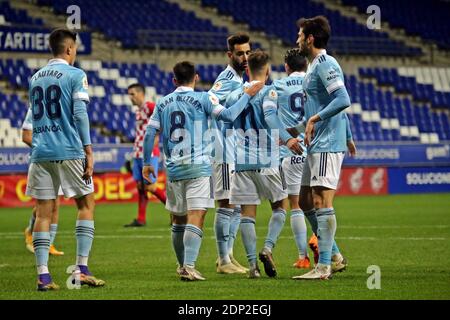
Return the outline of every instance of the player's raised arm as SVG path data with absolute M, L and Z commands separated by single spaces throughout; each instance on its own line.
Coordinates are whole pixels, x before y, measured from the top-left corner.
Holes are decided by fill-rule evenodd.
M 213 95 L 209 95 L 209 101 L 212 105 L 212 114 L 219 120 L 229 121 L 231 122 L 235 120 L 239 115 L 243 111 L 251 97 L 257 94 L 263 87 L 264 83 L 260 82 L 256 82 L 248 88 L 244 89 L 244 94 L 240 97 L 238 101 L 231 106 L 232 107 L 226 108 L 219 104 L 218 98 Z
M 342 77 L 342 72 L 339 67 L 334 65 L 327 60 L 319 63 L 317 67 L 319 77 L 321 80 L 331 98 L 331 102 L 320 111 L 309 119 L 305 131 L 305 144 L 309 145 L 314 133 L 314 123 L 330 118 L 349 107 L 351 103 L 350 98 L 344 84 Z

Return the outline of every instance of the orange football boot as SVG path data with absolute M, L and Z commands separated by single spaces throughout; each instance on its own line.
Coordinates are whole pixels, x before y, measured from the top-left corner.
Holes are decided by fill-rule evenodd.
M 319 253 L 318 244 L 318 240 L 315 234 L 313 234 L 310 239 L 308 243 L 309 246 L 312 251 L 313 251 L 314 255 L 314 260 L 315 264 L 317 264 L 319 260 Z
M 294 267 L 300 269 L 306 269 L 310 268 L 310 261 L 309 257 L 305 257 L 304 259 L 300 259 L 300 257 L 293 265 Z

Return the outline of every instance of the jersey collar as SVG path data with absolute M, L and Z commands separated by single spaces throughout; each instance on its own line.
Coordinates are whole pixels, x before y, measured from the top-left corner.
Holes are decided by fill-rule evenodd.
M 228 65 L 226 69 L 227 70 L 231 71 L 235 77 L 239 79 L 242 84 L 243 80 L 243 76 L 242 78 L 231 65 Z
M 321 49 L 317 55 L 312 62 L 311 65 L 313 65 L 318 58 L 322 55 L 325 55 L 326 54 L 326 50 L 325 49 Z
M 304 72 L 300 72 L 294 71 L 296 72 L 292 72 L 289 76 L 296 77 L 304 77 L 306 73 Z
M 190 87 L 184 86 L 180 86 L 173 92 L 185 92 L 194 91 L 194 89 Z
M 62 64 L 64 64 L 69 65 L 69 64 L 66 60 L 59 58 L 54 58 L 49 60 L 47 65 Z

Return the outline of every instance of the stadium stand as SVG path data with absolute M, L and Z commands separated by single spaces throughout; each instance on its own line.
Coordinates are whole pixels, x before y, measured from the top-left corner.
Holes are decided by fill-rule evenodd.
M 4 22 L 0 24 L 1 25 L 18 24 L 23 25 L 44 26 L 43 20 L 38 18 L 34 19 L 27 14 L 26 10 L 19 10 L 11 8 L 9 2 L 5 1 L 0 1 L 0 16 L 2 16 L 1 20 Z
M 421 55 L 421 49 L 407 47 L 401 42 L 390 39 L 387 33 L 370 30 L 364 25 L 358 23 L 353 19 L 343 16 L 337 11 L 329 10 L 321 3 L 310 1 L 302 1 L 301 7 L 296 1 L 280 1 L 262 0 L 257 2 L 233 0 L 226 1 L 212 0 L 202 0 L 202 5 L 216 7 L 221 14 L 232 16 L 236 22 L 246 23 L 254 30 L 264 31 L 268 36 L 280 38 L 288 45 L 296 43 L 297 28 L 295 22 L 299 17 L 306 17 L 320 15 L 327 16 L 332 26 L 333 36 L 329 44 L 330 51 L 339 54 L 370 55 L 399 55 L 414 56 Z
M 115 0 L 96 1 L 92 0 L 78 0 L 77 4 L 84 14 L 83 18 L 91 29 L 101 31 L 108 37 L 119 40 L 125 48 L 137 48 L 144 40 L 138 37 L 141 32 L 145 38 L 145 47 L 152 47 L 156 45 L 163 49 L 172 49 L 223 50 L 223 44 L 228 34 L 228 30 L 224 28 L 213 26 L 210 20 L 199 19 L 191 12 L 184 11 L 176 4 L 158 0 L 137 0 L 130 2 Z M 56 13 L 65 13 L 67 7 L 72 4 L 73 0 L 39 0 L 38 4 L 52 6 Z M 153 15 L 143 14 L 153 12 L 159 13 Z M 149 32 L 144 32 L 148 29 L 154 30 Z M 207 32 L 209 37 L 204 37 Z
M 432 0 L 428 1 L 419 1 L 399 0 L 395 1 L 383 0 L 379 0 L 375 3 L 382 8 L 383 18 L 387 20 L 392 28 L 403 28 L 409 35 L 415 35 L 434 42 L 442 49 L 450 49 L 450 40 L 448 36 L 450 33 L 450 24 L 448 21 L 448 17 L 450 10 L 450 3 L 445 1 Z M 365 12 L 368 6 L 374 3 L 370 0 L 343 0 L 342 2 L 347 5 L 356 6 L 360 12 Z M 415 10 L 406 10 L 406 8 L 411 8 L 413 4 Z
M 437 68 L 425 67 L 411 68 L 402 67 L 398 68 L 359 68 L 359 76 L 370 78 L 375 78 L 379 85 L 385 86 L 388 85 L 394 87 L 397 93 L 408 93 L 412 95 L 416 101 L 421 101 L 430 102 L 433 108 L 441 108 L 450 110 L 450 68 Z
M 347 74 L 346 83 L 353 105 L 348 111 L 356 139 L 362 142 L 407 142 L 436 143 L 450 140 L 449 116 L 450 106 L 450 68 L 400 66 L 395 68 L 359 67 L 357 74 Z M 173 90 L 172 75 L 156 64 L 92 60 L 92 58 L 80 58 L 78 65 L 86 72 L 90 85 L 89 91 L 91 99 L 89 114 L 93 128 L 91 132 L 94 143 L 120 143 L 132 141 L 134 136 L 134 117 L 126 91 L 129 84 L 139 82 L 146 86 L 148 99 L 154 101 Z M 252 29 L 261 30 L 290 44 L 294 43 L 297 31 L 294 21 L 300 16 L 326 14 L 332 23 L 334 35 L 352 40 L 350 46 L 344 41 L 340 44 L 333 44 L 335 52 L 342 53 L 382 55 L 386 54 L 415 55 L 420 53 L 388 38 L 387 34 L 369 30 L 353 20 L 343 16 L 339 12 L 329 10 L 319 3 L 306 0 L 300 10 L 293 0 L 275 3 L 265 0 L 256 5 L 251 2 L 202 0 L 202 5 L 217 7 L 220 14 L 232 15 L 235 21 L 248 23 Z M 188 25 L 194 33 L 192 37 L 179 42 L 176 47 L 162 38 L 156 40 L 161 46 L 174 49 L 205 50 L 204 43 L 195 37 L 195 32 L 206 32 L 217 36 L 216 50 L 223 50 L 228 30 L 222 27 L 214 27 L 211 21 L 198 19 L 192 12 L 183 11 L 179 5 L 163 1 L 150 1 L 138 0 L 128 3 L 112 0 L 99 1 L 81 0 L 76 3 L 82 7 L 85 20 L 90 27 L 122 42 L 123 46 L 137 47 L 137 30 L 150 27 L 155 30 L 180 31 Z M 0 92 L 0 146 L 20 146 L 20 128 L 27 109 L 26 94 L 29 79 L 47 60 L 39 58 L 17 59 L 0 59 L 0 80 L 7 82 L 8 92 Z M 15 9 L 8 2 L 0 1 L 1 15 L 5 24 L 44 26 L 42 19 L 29 17 L 25 10 Z M 206 89 L 224 68 L 223 64 L 210 64 L 206 62 L 197 66 L 200 77 Z M 53 7 L 56 13 L 64 13 L 70 1 L 38 0 L 39 4 Z M 284 75 L 284 66 L 273 66 L 272 78 L 276 79 Z M 140 12 L 155 12 L 159 15 L 143 16 Z M 404 23 L 409 23 L 412 19 L 404 17 Z M 368 46 L 361 45 L 360 41 L 367 41 Z M 107 14 L 99 15 L 100 10 Z
M 346 86 L 352 102 L 352 106 L 347 111 L 351 120 L 352 128 L 356 140 L 362 142 L 398 142 L 417 141 L 421 143 L 436 143 L 443 141 L 450 140 L 450 130 L 448 112 L 448 106 L 434 109 L 433 100 L 417 99 L 416 95 L 409 92 L 397 91 L 394 83 L 373 83 L 365 80 L 373 77 L 366 75 L 368 69 L 360 68 L 360 78 L 352 74 L 346 77 Z M 282 78 L 283 72 L 272 72 L 274 78 Z M 449 72 L 450 69 L 441 68 L 436 70 L 439 74 Z M 430 87 L 437 87 L 441 82 L 432 83 Z M 433 91 L 430 97 L 435 97 L 437 92 Z M 449 92 L 438 92 L 445 96 Z M 281 66 L 276 69 L 280 70 Z
M 115 143 L 134 141 L 134 117 L 127 94 L 127 88 L 130 84 L 138 82 L 145 84 L 148 98 L 154 102 L 162 95 L 167 94 L 173 90 L 172 74 L 159 69 L 156 64 L 145 64 L 106 62 L 91 60 L 83 60 L 78 66 L 85 70 L 90 83 L 89 92 L 91 99 L 89 111 L 89 116 L 93 125 L 99 128 L 103 128 L 107 130 L 96 130 L 92 131 L 94 143 Z M 3 79 L 7 80 L 13 88 L 26 90 L 29 78 L 41 67 L 47 63 L 47 59 L 39 59 L 17 60 L 8 59 L 0 61 L 0 69 Z M 27 104 L 16 95 L 7 95 L 0 93 L 0 118 L 9 120 L 9 127 L 20 129 L 27 110 Z M 212 82 L 223 69 L 224 65 L 199 65 L 199 72 L 202 79 L 207 82 Z M 20 141 L 19 138 L 6 141 L 6 145 L 18 145 Z M 108 132 L 109 136 L 100 135 L 101 131 Z M 13 129 L 12 134 L 17 134 Z
M 440 91 L 445 105 L 440 106 L 433 104 L 438 94 L 433 88 L 441 88 L 443 82 L 448 90 L 448 78 L 429 84 L 417 83 L 414 77 L 398 77 L 411 79 L 414 84 L 410 91 L 403 91 L 399 89 L 401 81 L 388 77 L 391 81 L 383 81 L 386 77 L 378 76 L 397 72 L 390 69 L 362 69 L 359 74 L 363 78 L 376 78 L 380 86 L 362 81 L 353 75 L 347 77 L 346 83 L 353 104 L 349 111 L 357 141 L 419 141 L 425 143 L 436 143 L 443 140 L 450 140 L 449 120 L 447 114 L 441 110 L 433 110 L 429 105 L 450 110 L 449 92 Z M 151 100 L 155 100 L 160 96 L 173 90 L 172 75 L 161 70 L 154 64 L 145 64 L 106 62 L 86 60 L 80 62 L 80 66 L 85 70 L 91 83 L 90 88 L 91 101 L 89 115 L 94 126 L 106 128 L 113 137 L 102 137 L 97 131 L 93 132 L 94 141 L 110 143 L 132 141 L 134 134 L 134 117 L 129 105 L 126 89 L 128 85 L 138 81 L 145 84 Z M 23 88 L 26 88 L 27 79 L 22 77 L 29 76 L 40 66 L 45 65 L 45 60 L 28 59 L 30 60 L 7 60 L 0 63 L 4 74 L 9 78 L 12 85 L 24 84 Z M 0 95 L 1 117 L 9 120 L 13 128 L 19 128 L 26 111 L 26 104 L 15 95 L 10 96 Z M 199 76 L 207 82 L 212 82 L 224 67 L 223 65 L 198 65 Z M 283 77 L 282 66 L 274 67 L 273 78 Z M 425 86 L 431 90 L 424 95 L 417 95 L 419 86 Z M 447 75 L 450 69 L 436 69 L 434 73 Z M 392 86 L 396 91 L 385 90 L 386 84 Z M 398 97 L 402 93 L 409 93 L 408 97 Z M 433 76 L 432 80 L 442 79 Z M 400 74 L 407 71 L 400 69 Z M 116 139 L 116 135 L 123 139 Z

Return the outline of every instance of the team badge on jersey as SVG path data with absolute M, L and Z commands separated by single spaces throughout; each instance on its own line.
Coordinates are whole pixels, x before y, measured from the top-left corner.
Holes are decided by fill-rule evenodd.
M 217 91 L 221 89 L 222 87 L 222 83 L 223 82 L 219 81 L 214 84 L 212 89 L 215 91 Z
M 276 91 L 277 90 L 271 89 L 269 92 L 269 97 L 274 100 L 277 99 L 278 95 Z
M 219 103 L 219 102 L 218 98 L 214 95 L 210 94 L 212 95 L 209 95 L 209 99 L 213 105 L 218 105 Z
M 88 81 L 86 76 L 84 76 L 82 81 L 83 85 L 83 88 L 87 90 L 88 88 Z

